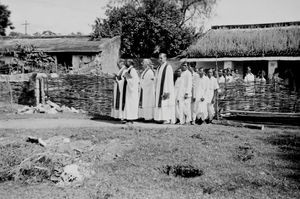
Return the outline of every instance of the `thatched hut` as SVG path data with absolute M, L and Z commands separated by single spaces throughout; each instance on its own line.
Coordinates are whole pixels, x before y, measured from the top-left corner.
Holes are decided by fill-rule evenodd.
M 212 26 L 211 29 L 187 49 L 185 56 L 187 57 L 186 61 L 191 62 L 196 62 L 198 67 L 211 68 L 215 68 L 217 65 L 219 69 L 228 68 L 239 69 L 240 73 L 245 73 L 245 68 L 250 65 L 254 74 L 261 70 L 267 71 L 266 72 L 270 78 L 273 74 L 276 67 L 282 72 L 289 70 L 295 75 L 300 74 L 300 22 L 285 22 L 283 23 L 260 24 L 240 25 L 234 25 Z
M 42 36 L 38 37 L 25 37 L 21 38 L 5 37 L 0 37 L 0 53 L 9 50 L 14 50 L 17 44 L 26 45 L 24 46 L 33 45 L 36 50 L 45 52 L 55 58 L 56 64 L 64 66 L 69 69 L 73 70 L 77 70 L 83 67 L 87 67 L 97 65 L 101 67 L 102 71 L 108 73 L 112 73 L 117 71 L 117 62 L 119 58 L 120 41 L 120 37 L 108 38 L 103 38 L 97 41 L 93 40 L 88 36 Z M 5 62 L 10 62 L 12 57 L 6 57 L 2 58 Z

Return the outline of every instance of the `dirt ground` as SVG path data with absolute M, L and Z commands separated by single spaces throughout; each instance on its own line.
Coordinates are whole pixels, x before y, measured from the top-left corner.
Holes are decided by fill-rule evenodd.
M 94 173 L 81 184 L 76 186 L 59 186 L 47 179 L 43 179 L 39 182 L 15 180 L 0 180 L 0 198 L 90 198 L 94 199 L 107 198 L 239 198 L 300 198 L 300 138 L 299 129 L 265 128 L 263 131 L 243 128 L 230 127 L 221 125 L 179 126 L 137 123 L 130 125 L 123 125 L 113 121 L 106 121 L 92 120 L 87 116 L 62 114 L 58 116 L 32 115 L 15 115 L 2 113 L 0 117 L 0 175 L 5 166 L 13 167 L 33 154 L 44 150 L 42 146 L 32 143 L 24 142 L 28 136 L 35 136 L 44 140 L 56 136 L 63 136 L 73 141 L 89 141 L 95 148 L 99 147 L 105 152 L 96 154 L 89 150 L 81 154 L 80 159 L 90 163 Z

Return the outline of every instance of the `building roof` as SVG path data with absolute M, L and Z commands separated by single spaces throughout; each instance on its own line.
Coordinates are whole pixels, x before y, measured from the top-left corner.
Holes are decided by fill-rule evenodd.
M 46 37 L 26 37 L 20 38 L 4 37 L 0 37 L 0 52 L 6 51 L 4 50 L 8 49 L 13 50 L 17 44 L 26 45 L 33 45 L 38 50 L 46 52 L 94 52 L 96 53 L 102 51 L 102 46 L 111 39 L 104 38 L 99 41 L 91 41 L 89 36 L 48 36 Z
M 298 26 L 300 25 L 300 21 L 295 21 L 291 22 L 284 22 L 270 23 L 252 24 L 246 24 L 228 25 L 220 25 L 212 26 L 211 29 L 246 29 L 263 28 L 279 27 L 294 26 Z
M 234 25 L 218 26 L 214 26 L 205 34 L 187 49 L 186 56 L 190 58 L 213 57 L 254 57 L 277 56 L 300 56 L 300 22 L 284 22 L 286 23 L 263 24 Z

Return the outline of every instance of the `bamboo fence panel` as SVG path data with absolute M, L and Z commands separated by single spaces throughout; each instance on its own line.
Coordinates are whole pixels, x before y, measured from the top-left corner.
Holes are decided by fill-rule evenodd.
M 48 79 L 46 83 L 47 87 L 46 94 L 50 100 L 60 105 L 64 105 L 69 107 L 73 107 L 77 109 L 82 109 L 86 111 L 90 114 L 101 115 L 106 116 L 110 116 L 111 111 L 111 107 L 113 99 L 113 80 L 107 75 L 62 75 L 58 78 L 52 79 Z
M 296 92 L 291 91 L 287 86 L 277 84 L 269 83 L 270 84 L 262 83 L 255 83 L 250 87 L 246 85 L 242 82 L 235 82 L 237 83 L 222 84 L 220 85 L 219 100 L 219 109 L 222 114 L 230 110 L 256 111 L 259 112 L 270 112 L 293 113 L 300 113 L 300 94 Z M 246 89 L 252 89 L 252 93 L 246 92 Z

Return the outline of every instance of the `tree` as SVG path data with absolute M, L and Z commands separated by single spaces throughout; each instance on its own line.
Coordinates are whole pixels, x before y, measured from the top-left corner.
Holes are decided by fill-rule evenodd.
M 10 65 L 11 69 L 9 70 L 14 71 L 23 71 L 25 67 L 26 69 L 27 67 L 28 72 L 48 72 L 52 70 L 55 66 L 55 59 L 42 51 L 39 50 L 35 47 L 31 45 L 26 45 L 16 44 L 16 46 L 11 50 L 5 50 L 7 51 L 3 53 L 3 56 L 11 56 L 13 57 L 13 61 Z
M 81 36 L 84 35 L 80 32 L 75 32 L 77 33 L 72 32 L 68 35 L 73 36 Z
M 11 12 L 9 11 L 7 6 L 3 5 L 0 2 L 0 34 L 1 36 L 5 36 L 6 35 L 5 30 L 8 26 L 10 29 L 14 29 L 14 27 L 13 27 L 11 22 L 9 18 L 10 18 L 10 16 Z
M 165 52 L 172 57 L 178 55 L 191 44 L 195 32 L 194 28 L 183 26 L 180 23 L 183 15 L 174 2 L 163 1 L 159 0 L 141 0 L 139 6 L 132 3 L 127 3 L 123 6 L 119 7 L 111 7 L 106 11 L 107 19 L 101 19 L 97 18 L 93 27 L 93 38 L 96 39 L 106 37 L 112 37 L 117 35 L 121 35 L 121 53 L 122 57 L 129 57 L 133 58 L 140 57 L 150 57 L 155 55 L 159 52 Z
M 10 32 L 8 36 L 13 37 L 21 37 L 26 35 L 20 32 L 17 32 L 13 31 L 11 32 Z
M 175 4 L 182 14 L 180 20 L 180 26 L 186 25 L 190 25 L 197 26 L 197 19 L 204 19 L 210 17 L 212 10 L 214 6 L 217 2 L 219 0 L 160 0 L 163 1 L 173 3 Z M 114 7 L 118 7 L 126 4 L 130 4 L 133 6 L 139 6 L 144 3 L 142 2 L 145 0 L 110 0 L 108 6 L 108 8 Z M 200 25 L 202 26 L 201 22 Z M 200 28 L 202 27 L 197 27 Z
M 37 37 L 41 36 L 41 33 L 40 32 L 36 32 L 32 34 L 34 35 L 33 36 Z
M 57 34 L 49 30 L 44 31 L 42 32 L 42 36 L 53 36 L 57 35 Z

